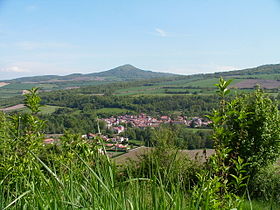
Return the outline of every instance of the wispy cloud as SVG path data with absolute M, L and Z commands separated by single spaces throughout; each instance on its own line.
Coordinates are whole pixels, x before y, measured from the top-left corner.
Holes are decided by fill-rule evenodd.
M 166 37 L 167 35 L 166 31 L 164 31 L 164 30 L 159 28 L 155 28 L 155 31 L 158 33 L 156 34 L 162 37 Z

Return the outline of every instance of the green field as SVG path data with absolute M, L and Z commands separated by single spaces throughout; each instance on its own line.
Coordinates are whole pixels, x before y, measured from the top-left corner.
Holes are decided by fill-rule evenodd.
M 40 114 L 51 114 L 57 110 L 59 108 L 63 108 L 58 106 L 45 105 L 40 108 L 40 111 L 41 109 Z M 23 108 L 18 109 L 14 110 L 10 110 L 12 111 L 16 111 L 24 113 L 25 112 L 29 112 L 28 108 L 25 107 Z
M 212 129 L 208 128 L 188 128 L 186 129 L 193 132 L 204 131 L 212 131 Z
M 113 115 L 124 114 L 130 112 L 132 112 L 126 109 L 116 108 L 101 108 L 103 109 L 98 109 L 96 110 L 96 114 L 109 114 Z
M 50 114 L 54 112 L 59 108 L 63 108 L 58 106 L 45 105 L 45 107 L 44 105 L 41 109 L 41 112 L 39 113 L 44 114 Z
M 214 84 L 218 83 L 218 78 L 211 78 L 207 79 L 196 80 L 184 79 L 175 81 L 165 82 L 160 82 L 154 85 L 150 86 L 139 86 L 122 89 L 120 89 L 114 92 L 114 94 L 121 96 L 132 95 L 165 95 L 188 94 L 198 94 L 207 95 L 215 93 L 215 88 Z M 234 79 L 232 83 L 233 85 L 243 80 L 244 79 Z
M 172 77 L 162 78 L 154 80 L 144 79 L 140 79 L 134 82 L 125 79 L 125 74 L 123 79 L 112 76 L 105 77 L 104 80 L 84 80 L 86 81 L 78 80 L 55 80 L 47 82 L 46 81 L 40 82 L 29 83 L 17 81 L 13 81 L 11 83 L 0 88 L 0 98 L 9 98 L 15 96 L 21 95 L 23 90 L 29 89 L 33 87 L 38 87 L 43 91 L 50 91 L 76 88 L 89 86 L 88 91 L 81 92 L 81 94 L 102 94 L 107 93 L 106 90 L 115 95 L 123 96 L 144 95 L 171 95 L 182 94 L 209 95 L 215 93 L 215 88 L 214 84 L 218 83 L 219 76 L 224 75 L 225 79 L 233 79 L 232 85 L 248 79 L 257 79 L 280 80 L 280 75 L 276 73 L 262 72 L 261 73 L 252 71 L 251 74 L 247 69 L 247 73 L 237 72 L 240 74 L 230 75 L 228 72 L 212 74 L 203 74 L 186 76 L 176 77 L 177 78 Z M 106 88 L 107 83 L 110 86 L 110 83 L 123 84 L 123 81 L 127 85 L 120 85 L 118 90 L 111 87 Z M 94 90 L 94 86 L 103 87 L 96 91 Z M 104 87 L 98 85 L 105 85 Z
M 129 144 L 137 145 L 140 146 L 144 146 L 144 141 L 136 140 L 131 139 L 130 141 L 129 139 Z

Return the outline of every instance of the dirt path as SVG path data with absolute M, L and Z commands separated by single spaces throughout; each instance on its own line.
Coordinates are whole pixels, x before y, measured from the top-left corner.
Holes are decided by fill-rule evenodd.
M 25 107 L 24 104 L 18 104 L 16 105 L 4 108 L 1 108 L 0 111 L 10 111 L 24 108 Z

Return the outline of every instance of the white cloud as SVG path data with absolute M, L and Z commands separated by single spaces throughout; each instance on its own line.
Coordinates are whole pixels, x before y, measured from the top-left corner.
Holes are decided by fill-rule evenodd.
M 20 73 L 29 72 L 29 70 L 21 67 L 19 66 L 13 65 L 15 66 L 11 66 L 5 67 L 1 69 L 0 68 L 0 72 L 13 72 Z
M 155 31 L 158 33 L 156 34 L 162 37 L 166 37 L 167 35 L 167 33 L 163 30 L 159 28 L 155 28 Z
M 43 61 L 38 62 L 34 61 L 21 61 L 19 62 L 15 62 L 7 63 L 6 65 L 0 66 L 0 74 L 1 72 L 4 74 L 12 73 L 16 76 L 18 75 L 22 76 L 35 75 L 40 75 L 61 74 L 68 74 L 72 72 L 79 72 L 80 69 L 76 67 L 70 67 L 64 63 Z
M 19 42 L 15 44 L 18 47 L 25 50 L 45 49 L 49 49 L 66 48 L 70 48 L 77 47 L 73 45 L 68 43 L 50 42 L 33 42 L 25 41 L 23 42 Z

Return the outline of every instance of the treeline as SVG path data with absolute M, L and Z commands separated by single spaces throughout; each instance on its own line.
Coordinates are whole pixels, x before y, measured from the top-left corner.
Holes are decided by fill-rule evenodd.
M 188 149 L 190 150 L 195 149 L 213 148 L 213 142 L 211 138 L 212 132 L 212 130 L 208 129 L 195 129 L 197 130 L 187 128 L 187 127 L 180 125 L 162 125 L 162 126 L 158 128 L 154 128 L 148 127 L 144 129 L 137 128 L 137 127 L 133 128 L 129 128 L 121 135 L 130 139 L 134 139 L 144 141 L 146 147 L 147 146 L 152 146 L 158 142 L 153 142 L 153 137 L 154 133 L 158 130 L 166 128 L 167 129 L 171 129 L 173 133 L 174 143 L 175 147 L 183 150 Z
M 73 133 L 82 133 L 84 134 L 89 132 L 93 133 L 97 133 L 98 131 L 98 125 L 101 130 L 106 130 L 105 122 L 101 121 L 100 120 L 98 124 L 96 116 L 94 113 L 82 113 L 76 112 L 70 109 L 58 109 L 57 111 L 51 114 L 45 115 L 40 115 L 41 120 L 42 119 L 46 122 L 46 126 L 45 131 L 47 133 L 59 133 L 58 134 L 66 132 L 64 131 L 69 131 Z
M 175 111 L 179 111 L 185 115 L 190 116 L 199 115 L 197 116 L 202 116 L 209 113 L 213 108 L 217 107 L 218 103 L 218 96 L 189 96 L 185 95 L 161 96 L 139 96 L 135 97 L 119 96 L 93 96 L 85 95 L 73 94 L 66 92 L 58 92 L 54 94 L 49 94 L 46 96 L 42 96 L 43 104 L 65 107 L 76 109 L 83 111 L 97 110 L 103 108 L 117 108 L 126 109 L 129 111 L 138 113 L 143 112 L 147 114 L 154 115 L 170 115 Z

